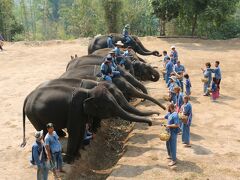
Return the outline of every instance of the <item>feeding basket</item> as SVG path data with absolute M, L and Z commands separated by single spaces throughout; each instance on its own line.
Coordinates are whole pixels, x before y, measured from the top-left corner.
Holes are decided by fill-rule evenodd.
M 203 78 L 200 80 L 204 83 L 207 83 L 208 82 L 208 78 Z
M 185 125 L 188 121 L 188 116 L 187 116 L 183 114 L 179 114 L 179 118 Z
M 169 140 L 171 135 L 170 136 L 170 132 L 169 134 L 167 131 L 165 132 L 160 133 L 159 137 L 161 141 L 168 141 Z

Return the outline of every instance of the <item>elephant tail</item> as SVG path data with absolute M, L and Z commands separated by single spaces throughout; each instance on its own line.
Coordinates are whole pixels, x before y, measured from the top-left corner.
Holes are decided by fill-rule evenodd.
M 27 100 L 27 97 L 24 101 L 23 108 L 23 141 L 21 145 L 21 147 L 24 147 L 26 144 L 25 130 L 25 120 L 26 122 L 25 117 L 26 117 L 25 112 L 25 108 Z

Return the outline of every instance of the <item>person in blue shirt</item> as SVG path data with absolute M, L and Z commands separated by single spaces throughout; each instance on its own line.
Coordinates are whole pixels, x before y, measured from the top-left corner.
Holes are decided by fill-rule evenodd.
M 132 48 L 131 46 L 128 46 L 126 50 L 125 50 L 123 55 L 126 57 L 132 57 L 134 55 L 131 54 Z
M 132 39 L 131 38 L 129 34 L 129 30 L 130 26 L 129 24 L 126 24 L 122 32 L 123 37 L 124 39 L 124 43 L 128 44 L 129 43 L 130 43 Z
M 176 94 L 174 90 L 174 88 L 179 86 L 176 81 L 177 81 L 176 77 L 175 76 L 171 76 L 170 79 L 169 92 L 170 102 L 173 102 L 171 103 L 176 104 L 176 96 L 175 98 Z
M 177 112 L 175 112 L 174 104 L 170 104 L 168 107 L 168 112 L 166 116 L 164 118 L 168 120 L 166 127 L 171 135 L 169 140 L 166 143 L 166 144 L 168 155 L 169 157 L 167 158 L 172 160 L 171 161 L 168 165 L 168 166 L 172 166 L 176 164 L 176 160 L 177 142 L 177 136 L 179 129 L 179 118 Z
M 114 48 L 116 59 L 117 64 L 120 64 L 121 62 L 122 66 L 125 62 L 125 61 L 123 57 L 123 53 L 120 48 L 121 48 L 125 45 L 120 41 L 117 41 L 116 45 L 115 43 L 116 47 Z
M 107 56 L 106 55 L 106 59 L 107 59 L 111 60 L 111 64 L 110 64 L 112 68 L 112 71 L 117 71 L 117 66 L 116 62 L 115 51 L 113 50 L 112 51 L 111 50 Z
M 180 86 L 183 92 L 183 80 L 182 76 L 183 78 L 183 74 L 185 71 L 185 67 L 182 65 L 181 65 L 180 61 L 177 61 L 177 64 L 175 64 L 173 69 L 176 74 L 180 77 L 179 81 L 181 85 Z
M 184 145 L 185 143 L 185 147 L 191 147 L 190 142 L 190 128 L 192 121 L 192 106 L 189 101 L 189 97 L 187 96 L 185 96 L 184 99 L 184 103 L 181 108 L 181 112 L 186 116 L 188 117 L 187 123 L 185 125 L 183 122 L 182 127 L 182 141 Z
M 210 91 L 212 95 L 212 100 L 215 101 L 219 96 L 219 91 L 217 86 L 217 82 L 218 82 L 216 78 L 217 77 L 213 77 L 213 79 Z
M 184 85 L 185 83 L 185 94 L 186 96 L 190 96 L 191 94 L 191 89 L 192 85 L 191 87 L 191 82 L 188 74 L 186 72 L 184 75 L 185 81 Z
M 212 70 L 210 69 L 211 65 L 208 61 L 205 65 L 206 67 L 206 69 L 203 69 L 201 68 L 205 79 L 206 77 L 207 81 L 208 82 L 204 82 L 204 86 L 203 89 L 204 93 L 203 96 L 209 96 L 208 87 L 209 89 L 212 79 Z
M 165 67 L 167 62 L 167 58 L 170 58 L 168 55 L 166 50 L 163 51 L 163 57 L 164 55 L 163 60 L 163 66 Z
M 105 59 L 103 63 L 101 65 L 101 71 L 103 79 L 111 83 L 112 81 L 112 77 L 111 79 L 112 73 L 111 63 L 110 65 L 111 61 L 111 59 Z
M 220 84 L 222 76 L 221 75 L 221 71 L 219 66 L 220 62 L 218 61 L 216 61 L 215 64 L 215 69 L 212 69 L 212 72 L 216 75 L 214 77 L 216 78 L 217 84 L 218 89 L 220 89 Z
M 166 70 L 165 77 L 166 85 L 168 83 L 170 76 L 170 75 L 173 71 L 173 64 L 170 60 L 170 58 L 167 58 Z
M 168 89 L 173 81 L 176 85 L 176 86 L 180 86 L 181 85 L 180 82 L 175 75 L 175 74 L 173 71 L 170 75 L 169 81 L 168 81 L 167 85 Z
M 175 102 L 175 108 L 177 113 L 181 112 L 180 111 L 181 106 L 184 104 L 183 97 L 184 97 L 181 91 L 181 88 L 179 86 L 175 86 L 177 87 L 174 87 L 175 99 L 174 104 Z M 181 122 L 180 120 L 179 125 L 182 132 L 182 121 Z M 181 134 L 181 132 L 178 133 Z
M 175 65 L 178 60 L 178 52 L 176 51 L 176 47 L 175 46 L 171 46 L 171 50 L 172 60 L 174 63 Z
M 109 48 L 114 48 L 115 46 L 113 44 L 113 40 L 112 39 L 113 37 L 112 34 L 108 35 L 107 42 L 108 49 Z
M 45 145 L 47 152 L 47 156 L 49 161 L 52 161 L 55 166 L 54 168 L 53 166 L 53 172 L 56 176 L 56 171 L 63 172 L 65 172 L 66 171 L 63 171 L 62 166 L 63 161 L 62 156 L 62 147 L 57 134 L 54 130 L 53 124 L 52 123 L 48 123 L 47 126 L 47 130 L 48 132 L 45 137 Z
M 36 131 L 35 134 L 36 141 L 35 142 L 32 146 L 32 156 L 30 161 L 32 165 L 37 165 L 37 180 L 47 180 L 48 178 L 47 158 L 46 151 L 44 146 L 43 137 L 43 130 L 39 131 Z

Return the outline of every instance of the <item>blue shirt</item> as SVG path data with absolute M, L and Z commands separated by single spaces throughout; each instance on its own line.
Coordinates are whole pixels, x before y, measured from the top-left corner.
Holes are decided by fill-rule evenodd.
M 220 67 L 216 67 L 215 69 L 212 69 L 212 71 L 215 75 L 215 78 L 219 80 L 220 78 L 221 80 L 221 72 Z
M 132 54 L 127 50 L 123 52 L 125 53 L 123 55 L 127 57 L 132 57 Z
M 187 116 L 188 116 L 188 120 L 187 124 L 190 125 L 191 125 L 192 119 L 192 107 L 189 101 L 187 104 L 183 104 L 182 106 L 183 114 Z
M 120 48 L 116 47 L 114 48 L 116 57 L 122 56 L 122 54 Z
M 212 79 L 212 70 L 210 68 L 206 68 L 208 69 L 204 70 L 203 74 L 205 79 L 206 77 L 208 80 L 207 84 L 211 85 L 210 84 Z
M 176 104 L 180 109 L 181 107 L 184 103 L 183 98 L 183 93 L 180 92 L 179 94 L 176 94 L 175 98 L 176 98 L 175 102 L 176 100 Z
M 184 66 L 180 64 L 179 67 L 176 63 L 174 66 L 174 71 L 178 73 L 185 72 L 185 67 Z
M 212 92 L 216 92 L 217 90 L 217 84 L 214 82 L 212 82 L 211 90 Z
M 129 36 L 128 30 L 125 28 L 124 27 L 122 34 L 124 37 Z
M 166 62 L 169 57 L 167 54 L 166 56 L 164 56 L 163 61 L 165 64 Z
M 107 41 L 108 48 L 114 48 L 113 42 L 111 37 L 109 37 L 108 36 Z
M 31 163 L 37 165 L 39 167 L 41 167 L 46 160 L 47 158 L 46 159 L 46 154 L 44 146 L 41 142 L 36 141 L 33 145 L 32 148 L 32 158 Z M 40 158 L 40 154 L 42 154 L 41 156 Z
M 54 130 L 52 135 L 51 135 L 48 133 L 46 134 L 45 139 L 45 144 L 48 145 L 49 145 L 51 152 L 52 153 L 61 152 L 62 147 L 61 146 L 60 142 L 59 141 L 59 137 Z
M 177 86 L 181 87 L 181 84 L 179 80 L 177 78 L 175 82 L 174 83 L 173 81 L 174 87 Z M 167 84 L 167 87 L 170 87 L 171 83 L 171 79 L 170 78 Z
M 104 63 L 102 63 L 100 68 L 103 75 L 108 75 L 112 73 L 112 71 L 111 66 L 103 62 Z
M 177 112 L 170 113 L 170 111 L 164 118 L 168 120 L 168 125 L 173 125 L 171 124 L 179 125 L 179 118 Z M 178 128 L 169 128 L 171 133 L 176 133 L 177 135 L 178 131 Z
M 172 71 L 173 73 L 173 64 L 170 60 L 166 65 L 166 74 L 170 75 L 171 73 Z
M 178 59 L 178 53 L 175 49 L 175 51 L 171 51 L 171 55 L 172 54 L 175 61 L 179 60 Z

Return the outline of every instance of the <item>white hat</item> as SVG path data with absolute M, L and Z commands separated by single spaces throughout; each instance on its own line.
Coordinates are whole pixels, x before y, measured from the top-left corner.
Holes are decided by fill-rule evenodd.
M 43 130 L 39 131 L 37 131 L 35 132 L 35 136 L 36 140 L 40 140 L 43 135 Z
M 171 46 L 171 49 L 175 49 L 176 48 L 173 44 L 173 46 Z
M 123 46 L 124 45 L 121 41 L 116 41 L 118 42 L 114 44 L 116 45 Z

